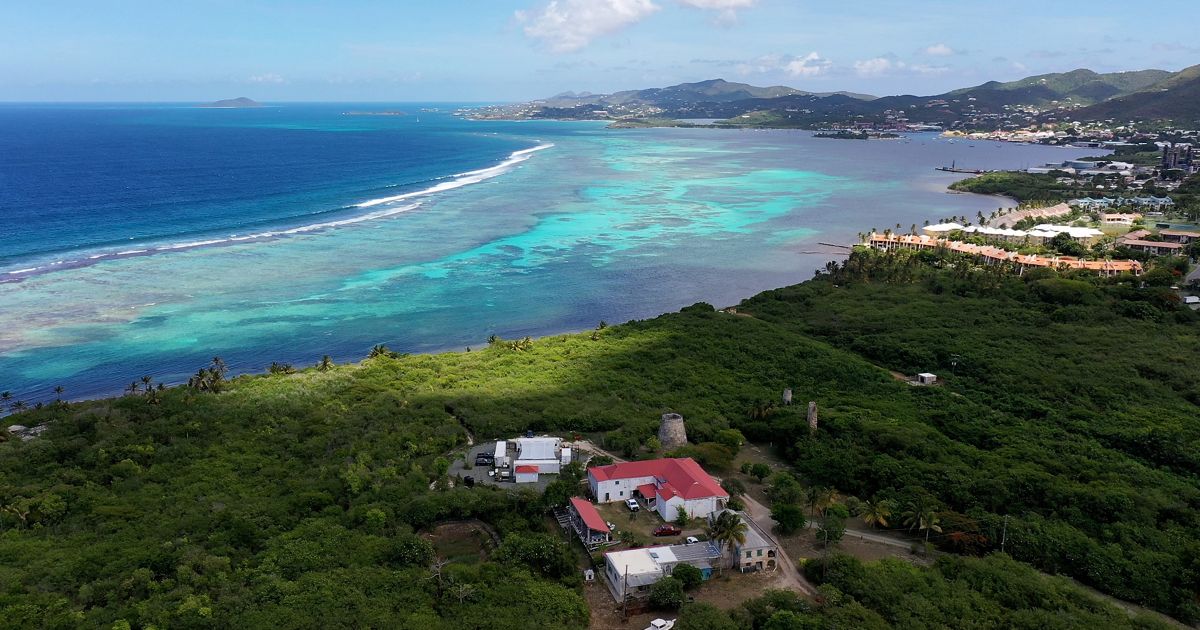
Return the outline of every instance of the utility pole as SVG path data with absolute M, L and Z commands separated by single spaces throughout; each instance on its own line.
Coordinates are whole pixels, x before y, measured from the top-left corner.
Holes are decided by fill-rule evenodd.
M 622 582 L 622 615 L 623 619 L 628 619 L 627 610 L 627 604 L 628 600 L 627 589 L 628 564 L 626 564 Z
M 1005 551 L 1007 527 L 1009 516 L 1005 514 L 1003 521 L 1002 535 L 1001 550 L 1003 552 Z

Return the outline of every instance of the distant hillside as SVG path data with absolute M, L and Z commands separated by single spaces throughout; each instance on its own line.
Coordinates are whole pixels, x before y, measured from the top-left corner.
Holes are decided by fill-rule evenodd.
M 727 103 L 759 99 L 773 99 L 782 97 L 815 94 L 784 86 L 759 87 L 743 83 L 730 82 L 720 78 L 694 83 L 685 83 L 667 87 L 623 91 L 610 94 L 566 93 L 534 102 L 553 108 L 566 108 L 587 105 L 599 106 L 632 105 L 646 105 L 670 109 L 678 107 L 690 107 L 700 103 Z M 867 95 L 844 93 L 855 98 L 870 99 L 875 97 Z M 814 96 L 827 96 L 836 93 L 823 93 Z
M 1088 105 L 1140 90 L 1171 77 L 1172 73 L 1161 70 L 1148 70 L 1128 72 L 1101 74 L 1085 69 L 1077 69 L 1069 72 L 1038 75 L 1006 83 L 992 81 L 978 86 L 956 90 L 943 94 L 939 98 L 970 97 L 993 104 L 1014 104 L 1040 106 L 1056 103 L 1063 104 L 1070 103 Z
M 619 119 L 623 125 L 659 124 L 668 119 L 712 118 L 743 126 L 817 128 L 850 122 L 889 123 L 901 121 L 969 128 L 1019 128 L 1062 113 L 1056 110 L 1071 109 L 1066 115 L 1077 120 L 1124 119 L 1132 118 L 1189 121 L 1200 120 L 1200 66 L 1175 73 L 1157 69 L 1102 74 L 1086 69 L 1032 76 L 1012 82 L 992 82 L 928 96 L 900 95 L 879 98 L 847 92 L 812 93 L 784 86 L 761 87 L 718 79 L 659 88 L 623 91 L 611 94 L 567 93 L 523 104 L 492 108 L 481 117 L 510 118 L 592 119 L 599 116 Z
M 1106 101 L 1081 110 L 1074 117 L 1081 120 L 1155 120 L 1172 121 L 1182 124 L 1200 124 L 1200 65 L 1195 65 L 1172 75 L 1141 90 Z
M 201 105 L 199 107 L 214 108 L 251 108 L 264 107 L 261 103 L 255 101 L 247 97 L 237 97 L 237 98 L 221 100 Z

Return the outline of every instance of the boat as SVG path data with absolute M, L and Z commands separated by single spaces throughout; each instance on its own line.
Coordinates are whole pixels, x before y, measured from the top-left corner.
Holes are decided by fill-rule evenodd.
M 973 174 L 977 175 L 982 174 L 986 171 L 978 169 L 972 169 L 960 168 L 956 166 L 956 162 L 952 161 L 952 165 L 948 166 L 936 167 L 935 170 L 945 172 L 968 174 Z
M 649 626 L 644 630 L 669 630 L 675 626 L 675 620 L 666 620 L 659 618 L 651 621 Z

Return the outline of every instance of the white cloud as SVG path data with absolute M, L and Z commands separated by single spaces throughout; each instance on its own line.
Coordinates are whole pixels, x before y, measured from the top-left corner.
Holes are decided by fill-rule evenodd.
M 675 0 L 682 6 L 719 12 L 715 20 L 718 25 L 727 26 L 737 23 L 737 10 L 751 8 L 756 4 L 758 0 Z
M 853 65 L 856 73 L 862 76 L 868 77 L 873 76 L 881 76 L 896 67 L 898 63 L 884 57 L 877 57 L 871 59 L 855 61 Z
M 517 20 L 525 25 L 523 30 L 526 36 L 539 40 L 555 52 L 572 52 L 584 48 L 596 38 L 614 33 L 639 21 L 660 9 L 652 0 L 553 0 L 536 11 L 517 11 L 515 15 Z
M 949 71 L 950 67 L 925 64 L 916 64 L 910 63 L 890 57 L 877 57 L 870 59 L 856 61 L 853 65 L 855 72 L 861 77 L 877 77 L 890 74 L 925 75 L 938 75 Z
M 944 43 L 937 43 L 924 49 L 925 54 L 932 56 L 949 56 L 954 55 L 956 51 Z
M 259 84 L 281 84 L 287 82 L 281 75 L 273 73 L 265 73 L 263 74 L 255 75 L 248 77 L 248 82 Z
M 747 8 L 754 6 L 758 0 L 676 0 L 682 5 L 703 9 L 718 10 L 729 10 Z
M 832 67 L 832 62 L 815 51 L 801 57 L 791 55 L 769 54 L 747 61 L 736 63 L 737 73 L 744 75 L 783 72 L 793 77 L 813 77 L 823 74 Z
M 832 64 L 829 60 L 822 57 L 814 51 L 803 57 L 792 59 L 785 64 L 783 68 L 789 75 L 796 77 L 810 77 L 817 76 L 824 73 L 830 68 Z

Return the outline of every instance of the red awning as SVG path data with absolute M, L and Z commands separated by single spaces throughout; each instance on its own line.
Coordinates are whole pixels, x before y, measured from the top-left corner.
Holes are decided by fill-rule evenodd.
M 656 488 L 654 484 L 645 484 L 637 487 L 637 491 L 645 498 L 650 499 L 656 499 Z
M 519 474 L 528 473 L 538 473 L 539 471 L 538 466 L 534 465 L 520 465 L 515 467 L 515 472 Z
M 610 530 L 604 520 L 596 509 L 594 505 L 585 499 L 578 497 L 572 497 L 570 500 L 572 506 L 582 519 L 585 525 L 591 530 L 608 533 Z

